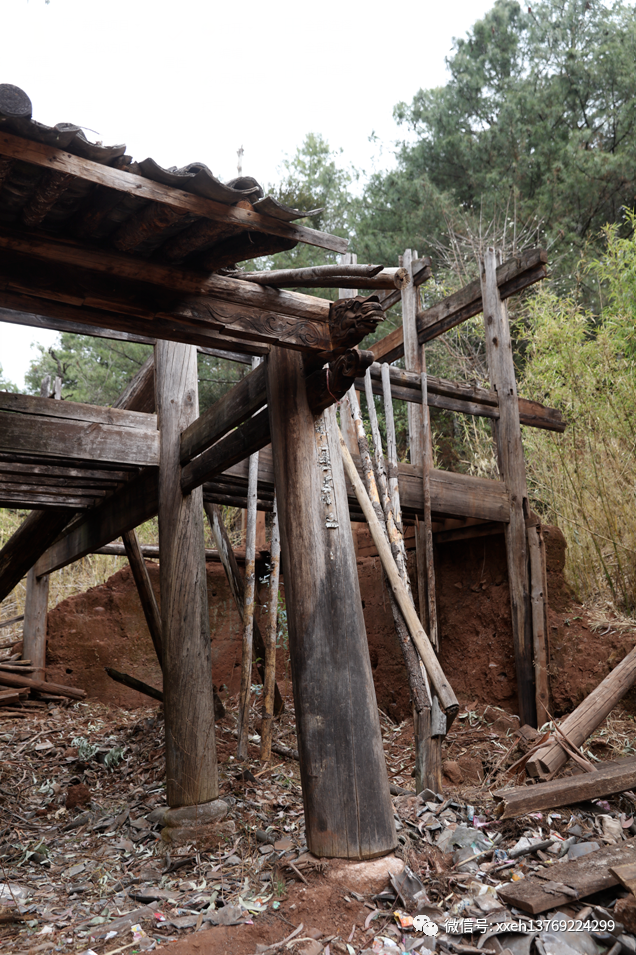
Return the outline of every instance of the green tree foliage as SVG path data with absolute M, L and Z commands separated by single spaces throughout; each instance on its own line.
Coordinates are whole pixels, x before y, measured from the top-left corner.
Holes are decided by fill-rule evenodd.
M 0 364 L 0 391 L 16 393 L 18 390 L 17 386 L 12 382 L 4 378 L 3 370 Z
M 636 605 L 636 511 L 634 507 L 634 477 L 636 470 L 636 333 L 634 329 L 636 261 L 636 238 L 619 236 L 616 226 L 607 231 L 607 253 L 590 265 L 589 271 L 602 279 L 606 304 L 599 317 L 585 310 L 571 297 L 559 296 L 548 286 L 528 301 L 528 318 L 532 334 L 520 392 L 562 410 L 569 424 L 563 436 L 528 429 L 524 435 L 529 481 L 536 506 L 548 520 L 561 526 L 568 543 L 568 575 L 583 598 L 608 597 L 615 606 L 632 614 Z
M 395 108 L 395 118 L 409 127 L 414 140 L 401 145 L 397 170 L 371 180 L 367 188 L 359 228 L 368 246 L 394 255 L 406 244 L 430 248 L 452 216 L 461 213 L 487 223 L 499 210 L 524 223 L 533 220 L 565 258 L 563 269 L 571 271 L 583 245 L 596 237 L 605 223 L 620 221 L 623 207 L 634 206 L 636 174 L 636 9 L 615 0 L 610 5 L 597 0 L 541 0 L 524 9 L 514 0 L 497 0 L 490 11 L 476 23 L 466 38 L 455 41 L 454 53 L 447 61 L 451 77 L 444 87 L 419 91 L 409 105 L 402 103 Z

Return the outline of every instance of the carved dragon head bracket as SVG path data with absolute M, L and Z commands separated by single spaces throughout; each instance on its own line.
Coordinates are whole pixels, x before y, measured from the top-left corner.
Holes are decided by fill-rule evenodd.
M 367 297 L 359 296 L 348 299 L 340 299 L 331 305 L 328 320 L 331 332 L 332 346 L 335 353 L 356 346 L 369 334 L 373 333 L 385 317 L 378 296 L 372 295 Z
M 372 352 L 353 347 L 348 349 L 334 360 L 324 367 L 314 372 L 306 380 L 307 397 L 310 408 L 313 414 L 317 415 L 331 405 L 342 399 L 356 379 L 364 376 L 366 369 L 374 362 L 374 356 Z

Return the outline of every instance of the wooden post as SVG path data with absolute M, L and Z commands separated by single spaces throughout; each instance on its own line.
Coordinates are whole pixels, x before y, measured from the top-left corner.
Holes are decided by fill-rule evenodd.
M 276 654 L 280 565 L 280 537 L 276 497 L 274 499 L 273 520 L 271 534 L 270 557 L 270 574 L 267 622 L 265 638 L 265 675 L 263 687 L 262 726 L 261 733 L 261 759 L 265 761 L 271 759 L 273 731 Z
M 156 385 L 158 424 L 161 434 L 159 485 L 159 525 L 162 637 L 166 747 L 167 800 L 170 807 L 199 804 L 218 798 L 218 781 L 215 738 L 213 692 L 204 546 L 202 489 L 198 488 L 184 496 L 180 484 L 180 434 L 198 415 L 197 358 L 195 346 L 158 340 L 155 349 Z
M 256 572 L 255 557 L 259 454 L 257 452 L 249 456 L 247 500 L 247 516 L 245 546 L 245 574 L 241 679 L 238 718 L 238 738 L 237 757 L 242 760 L 248 759 L 249 716 L 252 676 L 254 617 L 256 585 Z M 256 358 L 252 361 L 253 368 L 260 364 L 260 359 Z
M 122 534 L 122 539 L 133 577 L 136 585 L 142 608 L 159 663 L 163 670 L 163 657 L 162 644 L 161 617 L 144 558 L 142 554 L 136 532 L 133 530 Z
M 538 726 L 550 719 L 547 638 L 547 598 L 545 548 L 540 523 L 527 526 L 527 534 L 529 557 L 531 607 L 532 617 L 533 654 L 536 692 L 535 697 Z
M 409 403 L 408 412 L 410 459 L 412 465 L 421 465 L 423 470 L 424 520 L 416 525 L 416 555 L 420 617 L 427 627 L 432 646 L 438 651 L 439 645 L 436 610 L 432 528 L 430 516 L 430 492 L 429 471 L 432 464 L 432 449 L 428 403 L 424 395 L 422 404 Z M 433 725 L 433 706 L 438 711 L 434 696 L 431 710 L 414 711 L 414 728 L 416 751 L 416 792 L 429 788 L 436 792 L 442 792 L 441 758 L 441 744 L 445 730 L 439 735 L 432 735 L 442 727 Z M 419 293 L 413 282 L 413 261 L 417 259 L 417 252 L 407 248 L 402 257 L 402 264 L 409 274 L 409 283 L 402 291 L 404 354 L 406 370 L 420 374 L 425 387 L 426 373 L 424 347 L 420 348 L 417 330 L 417 317 Z M 427 491 L 428 495 L 428 521 L 426 511 Z
M 33 679 L 45 680 L 47 634 L 47 618 L 49 587 L 49 575 L 44 575 L 40 578 L 36 577 L 35 568 L 31 567 L 27 576 L 23 633 L 23 646 L 22 659 L 30 660 L 33 668 Z
M 521 723 L 536 726 L 536 715 L 529 586 L 528 581 L 528 558 L 526 532 L 526 519 L 529 515 L 528 494 L 519 416 L 518 400 L 507 308 L 500 295 L 496 279 L 497 257 L 494 249 L 488 249 L 485 254 L 481 272 L 481 278 L 486 347 L 491 385 L 497 391 L 499 404 L 499 418 L 495 430 L 501 475 L 510 496 L 510 520 L 505 526 L 506 545 L 519 709 Z
M 314 418 L 307 402 L 302 356 L 291 350 L 273 347 L 268 358 L 268 396 L 289 632 L 290 652 L 308 849 L 317 856 L 367 859 L 389 853 L 397 843 L 368 649 L 334 408 Z

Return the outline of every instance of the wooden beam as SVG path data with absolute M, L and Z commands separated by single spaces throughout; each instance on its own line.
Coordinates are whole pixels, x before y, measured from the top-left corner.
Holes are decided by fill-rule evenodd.
M 34 511 L 26 518 L 0 551 L 0 601 L 1 603 L 33 565 L 39 556 L 55 539 L 73 516 L 74 511 L 70 509 L 59 509 L 52 511 Z
M 214 351 L 220 350 L 262 355 L 267 354 L 268 346 L 251 341 L 243 341 L 221 334 L 215 329 L 190 326 L 179 321 L 170 322 L 159 318 L 154 319 L 150 327 L 146 319 L 90 307 L 80 302 L 76 304 L 34 296 L 24 292 L 3 291 L 0 279 L 0 304 L 12 311 L 37 312 L 52 319 L 50 326 L 39 326 L 57 328 L 59 319 L 84 326 L 86 330 L 84 334 L 90 335 L 93 327 L 101 331 L 105 328 L 120 332 L 130 340 L 134 340 L 138 337 L 146 341 L 149 329 L 153 334 L 152 344 L 158 340 L 181 341 Z
M 154 352 L 145 361 L 118 397 L 113 404 L 113 409 L 126 409 L 128 413 L 143 413 L 151 415 L 153 424 L 156 429 L 155 401 L 155 385 Z
M 510 819 L 530 813 L 566 806 L 631 790 L 636 786 L 636 756 L 606 764 L 601 764 L 592 772 L 587 772 L 530 786 L 523 786 L 496 791 L 492 794 L 496 804 L 496 814 L 498 819 Z
M 25 676 L 0 670 L 0 685 L 7 686 L 14 688 L 27 688 L 35 690 L 39 692 L 65 696 L 72 699 L 79 700 L 86 698 L 86 692 L 81 689 L 60 685 L 53 683 L 48 683 L 38 679 Z
M 181 448 L 180 457 L 182 465 L 186 464 L 196 456 L 206 450 L 231 430 L 243 422 L 266 404 L 266 381 L 265 366 L 261 364 L 244 378 L 195 421 L 181 436 Z
M 317 857 L 372 858 L 390 852 L 397 843 L 368 649 L 333 406 L 315 419 L 307 402 L 301 356 L 275 347 L 268 358 L 268 405 L 270 413 L 294 693 L 308 848 Z
M 164 699 L 163 692 L 129 675 L 116 670 L 110 667 L 104 668 L 110 678 L 117 682 L 158 701 L 163 703 Z
M 386 268 L 374 265 L 347 264 L 334 266 L 330 265 L 296 269 L 236 273 L 235 277 L 269 287 L 314 288 L 367 289 L 402 289 L 409 279 L 404 269 Z
M 171 808 L 201 804 L 218 798 L 218 775 L 216 755 L 214 703 L 203 527 L 203 502 L 200 488 L 184 497 L 180 485 L 180 435 L 198 416 L 197 361 L 196 348 L 182 344 L 159 342 L 155 347 L 157 408 L 161 439 L 161 461 L 159 473 L 159 544 L 163 558 L 160 564 L 164 711 L 165 717 L 167 803 Z
M 157 470 L 153 468 L 144 470 L 136 477 L 90 512 L 64 537 L 42 554 L 36 565 L 37 576 L 57 570 L 92 552 L 155 516 L 158 510 Z
M 541 525 L 537 523 L 527 526 L 527 534 L 529 562 L 531 611 L 532 627 L 534 671 L 535 677 L 535 696 L 538 726 L 550 719 L 550 702 L 548 668 L 548 642 L 547 635 L 548 617 L 547 613 L 548 605 L 546 562 L 545 548 Z
M 524 457 L 520 425 L 516 381 L 507 309 L 501 298 L 495 249 L 487 249 L 484 256 L 481 279 L 483 302 L 486 349 L 491 384 L 499 396 L 499 418 L 495 431 L 500 472 L 510 497 L 509 521 L 506 527 L 506 548 L 519 709 L 521 724 L 536 726 L 536 713 L 531 619 L 526 528 L 526 518 L 530 516 Z
M 417 315 L 418 340 L 421 344 L 434 339 L 453 327 L 480 313 L 483 309 L 480 281 L 475 280 L 456 293 Z M 497 285 L 503 300 L 546 277 L 547 273 L 547 253 L 541 249 L 533 249 L 510 259 L 497 268 Z M 370 348 L 377 360 L 392 362 L 404 355 L 404 344 L 402 328 L 398 328 L 388 336 L 374 343 Z
M 239 281 L 226 295 L 189 295 L 152 285 L 147 281 L 122 278 L 103 272 L 84 269 L 78 264 L 71 266 L 48 262 L 7 251 L 2 257 L 0 275 L 1 306 L 24 308 L 12 304 L 11 296 L 19 295 L 37 299 L 38 305 L 26 309 L 47 313 L 49 302 L 79 306 L 74 320 L 104 327 L 121 327 L 125 331 L 152 333 L 156 338 L 167 337 L 170 331 L 192 327 L 201 332 L 212 332 L 240 340 L 265 344 L 280 344 L 288 347 L 328 354 L 332 350 L 329 319 L 331 303 L 316 298 L 310 307 L 303 308 L 303 302 L 295 302 L 296 314 L 289 314 L 271 306 L 280 303 L 262 304 L 268 292 L 276 296 L 299 294 L 262 288 Z M 214 341 L 210 339 L 193 342 L 214 348 Z
M 121 406 L 117 407 L 108 407 L 92 405 L 71 401 L 57 401 L 45 398 L 0 391 L 0 411 L 21 414 L 64 419 L 68 421 L 80 421 L 113 427 L 157 432 L 157 420 L 155 414 L 145 414 L 134 411 L 120 410 Z
M 4 131 L 0 133 L 0 155 L 36 165 L 124 193 L 159 203 L 177 212 L 203 217 L 255 231 L 291 239 L 337 252 L 345 252 L 349 241 L 302 226 L 293 225 L 275 218 L 194 195 L 175 188 L 158 183 L 131 172 L 103 165 L 56 148 L 19 137 Z
M 181 486 L 183 494 L 188 494 L 193 490 L 270 443 L 269 418 L 267 407 L 245 422 L 187 464 L 181 471 Z
M 63 420 L 39 415 L 30 417 L 27 422 L 20 414 L 0 411 L 0 448 L 5 451 L 39 454 L 66 460 L 79 460 L 95 463 L 100 462 L 140 467 L 157 465 L 159 458 L 159 432 L 94 423 L 88 428 L 83 421 Z

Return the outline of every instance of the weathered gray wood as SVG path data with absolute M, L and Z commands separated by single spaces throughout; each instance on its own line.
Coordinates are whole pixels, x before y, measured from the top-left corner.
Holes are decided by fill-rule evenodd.
M 243 760 L 247 758 L 248 752 L 249 718 L 252 677 L 252 656 L 256 583 L 256 532 L 258 481 L 258 451 L 249 456 L 246 519 L 244 601 L 242 653 L 241 662 L 241 680 L 238 717 L 238 738 L 237 757 Z M 256 357 L 253 361 L 254 370 L 261 362 Z
M 146 360 L 113 404 L 113 409 L 126 409 L 130 412 L 141 412 L 151 414 L 155 411 L 155 385 L 154 352 Z
M 499 294 L 496 253 L 493 248 L 485 252 L 481 276 L 486 348 L 491 384 L 498 394 L 500 415 L 496 430 L 497 447 L 502 476 L 510 497 L 509 521 L 506 527 L 506 547 L 520 720 L 522 724 L 536 725 L 536 715 L 528 571 L 526 527 L 525 520 L 529 515 L 528 495 L 518 405 L 516 382 L 507 310 Z
M 76 156 L 62 150 L 16 136 L 3 131 L 0 135 L 0 155 L 41 166 L 50 171 L 61 173 L 158 203 L 182 214 L 187 213 L 238 226 L 258 232 L 285 237 L 338 252 L 346 252 L 347 240 L 265 215 L 228 205 L 155 182 L 139 175 Z
M 572 895 L 558 890 L 554 884 L 565 886 L 576 892 L 576 898 L 581 899 L 619 884 L 621 879 L 611 871 L 620 865 L 636 863 L 636 839 L 630 839 L 623 843 L 597 850 L 572 861 L 557 863 L 546 868 L 540 876 L 530 876 L 516 882 L 505 884 L 497 890 L 499 896 L 504 902 L 531 914 L 537 914 L 572 903 Z
M 495 391 L 468 384 L 452 382 L 431 375 L 427 376 L 427 402 L 429 407 L 436 407 L 461 413 L 498 419 L 498 398 Z M 567 424 L 560 411 L 546 407 L 537 402 L 518 397 L 520 420 L 522 425 L 563 433 Z M 391 366 L 389 370 L 392 396 L 397 399 L 418 403 L 422 403 L 421 379 L 419 374 Z M 370 367 L 374 393 L 379 394 L 383 393 L 382 378 L 382 369 L 389 366 L 375 362 Z M 361 382 L 356 381 L 356 387 L 361 386 Z
M 261 739 L 261 760 L 266 761 L 271 759 L 275 705 L 275 688 L 276 658 L 280 565 L 280 535 L 276 499 L 274 497 L 274 505 L 270 547 L 269 586 L 267 621 L 265 639 L 265 649 Z
M 230 588 L 241 620 L 244 616 L 245 597 L 244 592 L 244 580 L 240 573 L 236 556 L 225 527 L 219 505 L 204 501 L 204 509 L 207 515 L 217 549 L 218 557 L 223 565 Z M 254 655 L 256 659 L 256 669 L 262 684 L 265 680 L 264 667 L 263 663 L 266 653 L 265 644 L 256 619 L 254 619 L 253 631 L 254 647 Z M 274 684 L 274 714 L 278 716 L 284 712 L 284 703 L 278 685 Z
M 453 691 L 441 668 L 415 610 L 409 590 L 401 578 L 389 544 L 382 531 L 380 521 L 375 509 L 376 502 L 372 502 L 357 472 L 353 461 L 342 439 L 341 449 L 345 470 L 354 488 L 385 571 L 414 643 L 427 670 L 432 686 L 438 694 L 443 706 L 451 721 L 457 713 L 458 704 Z
M 346 252 L 341 256 L 339 264 L 316 266 L 292 269 L 275 269 L 264 271 L 237 271 L 232 273 L 232 277 L 241 279 L 263 285 L 272 285 L 276 286 L 290 284 L 297 280 L 309 280 L 329 278 L 337 278 L 341 276 L 373 278 L 383 271 L 383 266 L 371 264 L 357 264 L 357 257 L 355 253 Z M 396 270 L 384 270 L 392 272 Z
M 180 484 L 180 435 L 198 415 L 197 364 L 196 349 L 186 345 L 158 342 L 155 349 L 157 411 L 161 437 L 161 462 L 159 476 L 159 544 L 162 555 L 160 570 L 166 754 L 167 798 L 169 806 L 196 805 L 218 798 L 218 791 L 210 637 L 204 548 L 202 491 L 198 489 L 184 496 Z
M 359 400 L 356 392 L 352 385 L 349 402 L 345 401 L 340 405 L 340 420 L 341 428 L 345 441 L 351 453 L 358 454 L 358 444 L 356 435 L 356 431 L 351 412 L 351 402 L 355 401 L 359 406 Z M 340 267 L 349 268 L 357 268 L 357 253 L 346 252 L 340 258 Z M 350 294 L 347 289 L 340 287 L 338 293 L 339 298 L 343 298 Z M 353 290 L 353 294 L 357 294 L 357 287 Z
M 243 422 L 266 404 L 265 366 L 260 364 L 196 420 L 181 436 L 181 464 L 184 465 L 211 446 L 238 425 Z
M 523 786 L 495 791 L 493 797 L 497 804 L 497 817 L 503 819 L 514 818 L 528 813 L 574 805 L 580 802 L 612 795 L 633 789 L 636 784 L 636 757 L 614 761 L 610 764 L 601 764 L 591 772 L 587 772 L 530 786 Z
M 160 666 L 163 668 L 162 635 L 161 617 L 144 558 L 142 554 L 137 535 L 134 529 L 121 534 L 126 554 L 137 589 L 144 615 Z
M 86 692 L 81 689 L 66 686 L 53 683 L 48 683 L 38 679 L 4 671 L 0 671 L 0 685 L 15 688 L 26 688 L 33 689 L 39 692 L 48 693 L 68 697 L 72 699 L 79 700 L 86 698 Z
M 481 286 L 478 279 L 467 286 L 423 312 L 419 312 L 417 317 L 418 337 L 420 344 L 438 337 L 446 331 L 482 311 L 483 307 Z M 497 281 L 502 300 L 538 281 L 547 275 L 547 255 L 543 249 L 532 249 L 508 260 L 497 268 Z M 373 344 L 371 348 L 377 360 L 392 362 L 404 355 L 404 344 L 402 330 L 397 329 L 389 335 Z
M 59 509 L 58 510 L 34 511 L 26 518 L 0 551 L 0 603 L 10 593 L 32 566 L 42 552 L 61 532 L 73 515 L 74 511 Z
M 156 416 L 132 411 L 93 405 L 70 401 L 52 400 L 48 398 L 31 396 L 0 391 L 0 411 L 39 416 L 47 418 L 59 418 L 74 422 L 79 421 L 127 429 L 138 429 L 155 432 L 157 427 Z
M 636 681 L 636 646 L 584 700 L 575 710 L 559 723 L 560 728 L 574 746 L 580 747 L 608 715 L 619 700 L 626 694 Z M 558 736 L 528 759 L 527 770 L 531 776 L 548 775 L 556 771 L 567 761 L 568 757 L 558 740 Z
M 549 712 L 550 707 L 548 669 L 547 606 L 545 547 L 540 524 L 534 524 L 527 527 L 527 534 L 529 558 L 534 670 L 535 676 L 535 694 L 538 726 L 550 719 Z
M 268 395 L 278 503 L 292 671 L 308 848 L 318 857 L 370 858 L 388 853 L 397 843 L 372 677 L 334 413 L 332 407 L 314 420 L 307 403 L 301 357 L 274 347 L 268 359 Z
M 65 420 L 37 415 L 29 416 L 28 422 L 19 414 L 0 411 L 0 450 L 42 454 L 49 457 L 137 466 L 157 466 L 159 454 L 159 438 L 156 431 L 120 427 L 95 423 L 88 427 L 84 421 Z
M 34 679 L 45 680 L 47 633 L 47 620 L 49 585 L 49 579 L 48 575 L 38 579 L 33 567 L 28 571 L 25 600 L 25 608 L 23 632 L 23 645 L 22 658 L 30 660 L 33 667 Z
M 89 509 L 98 502 L 94 496 L 86 496 L 72 493 L 62 494 L 59 490 L 50 488 L 41 488 L 30 486 L 16 487 L 5 486 L 0 488 L 0 507 L 36 509 Z
M 181 473 L 181 488 L 185 495 L 245 458 L 255 453 L 270 443 L 269 420 L 268 412 L 265 408 L 184 466 Z

